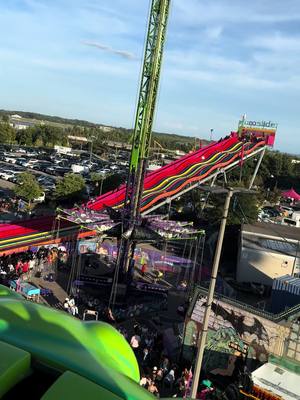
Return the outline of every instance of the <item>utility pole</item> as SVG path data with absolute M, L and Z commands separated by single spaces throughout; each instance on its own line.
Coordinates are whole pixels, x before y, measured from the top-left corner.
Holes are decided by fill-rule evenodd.
M 196 399 L 199 381 L 203 358 L 207 335 L 212 302 L 213 300 L 215 288 L 219 265 L 225 231 L 227 220 L 230 204 L 231 199 L 234 192 L 232 188 L 228 188 L 224 208 L 222 219 L 219 231 L 218 239 L 213 263 L 212 272 L 209 289 L 208 291 L 204 316 L 202 328 L 200 337 L 198 341 L 198 350 L 193 378 L 191 394 L 191 399 Z
M 102 195 L 103 181 L 105 178 L 102 174 L 102 177 L 100 187 L 99 196 L 101 196 Z
M 89 165 L 91 168 L 92 157 L 93 143 L 93 139 L 95 139 L 95 136 L 91 136 L 90 142 L 91 142 L 90 150 Z
M 300 241 L 298 239 L 298 242 L 296 244 L 296 249 L 294 261 L 293 263 L 292 276 L 294 276 L 296 272 L 299 273 L 299 270 L 300 264 L 298 264 L 298 253 Z

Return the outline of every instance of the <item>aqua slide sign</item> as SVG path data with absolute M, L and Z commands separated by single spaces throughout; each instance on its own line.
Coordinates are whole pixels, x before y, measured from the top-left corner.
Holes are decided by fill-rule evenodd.
M 240 120 L 239 123 L 238 127 L 241 128 L 263 129 L 269 129 L 276 130 L 278 126 L 278 124 L 270 121 L 252 121 L 244 119 L 242 120 Z

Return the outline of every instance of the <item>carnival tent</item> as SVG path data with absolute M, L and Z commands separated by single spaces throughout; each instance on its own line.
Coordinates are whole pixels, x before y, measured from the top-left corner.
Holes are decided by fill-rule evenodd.
M 300 196 L 292 187 L 291 189 L 282 193 L 282 196 L 286 198 L 290 198 L 297 201 L 300 201 Z

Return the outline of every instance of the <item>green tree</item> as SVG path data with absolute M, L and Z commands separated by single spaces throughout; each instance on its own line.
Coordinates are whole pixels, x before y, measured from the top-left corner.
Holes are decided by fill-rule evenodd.
M 256 195 L 245 193 L 237 193 L 233 195 L 230 206 L 227 223 L 229 225 L 237 225 L 243 223 L 253 223 L 257 221 L 259 208 L 260 203 Z M 212 195 L 210 199 L 210 207 L 206 208 L 206 212 L 205 213 L 208 220 L 212 223 L 219 222 L 222 217 L 226 194 L 222 195 Z
M 32 137 L 32 128 L 28 128 L 24 130 L 19 130 L 16 134 L 16 140 L 19 145 L 24 146 L 30 146 L 33 144 Z
M 79 197 L 82 193 L 85 186 L 85 181 L 83 177 L 81 175 L 72 173 L 69 173 L 64 175 L 64 177 L 59 180 L 58 181 L 56 187 L 55 193 L 54 194 L 57 199 L 62 199 Z
M 26 172 L 24 172 L 18 176 L 18 185 L 15 186 L 14 191 L 17 196 L 21 197 L 27 201 L 28 201 L 30 207 L 30 203 L 35 199 L 42 195 L 43 192 L 34 175 L 30 173 Z
M 9 116 L 6 114 L 5 113 L 2 117 L 2 121 L 6 123 L 9 123 Z
M 112 175 L 108 175 L 103 182 L 103 193 L 105 193 L 109 191 L 117 189 L 120 185 L 124 183 L 126 177 L 119 174 L 110 174 Z
M 53 147 L 56 145 L 60 145 L 63 137 L 64 135 L 63 130 L 60 128 L 48 125 L 44 125 L 46 126 L 43 126 L 45 142 L 45 144 L 51 147 Z
M 3 122 L 5 123 L 0 123 L 0 143 L 12 143 L 15 139 L 15 130 L 8 124 L 10 123 Z
M 275 204 L 280 200 L 281 195 L 281 191 L 276 188 L 273 189 L 275 190 L 269 191 L 268 191 L 265 197 L 266 197 L 266 201 L 267 199 L 270 203 Z

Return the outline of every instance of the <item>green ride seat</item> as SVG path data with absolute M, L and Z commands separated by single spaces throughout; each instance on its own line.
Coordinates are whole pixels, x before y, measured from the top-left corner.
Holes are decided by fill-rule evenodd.
M 19 348 L 6 343 L 0 341 L 0 398 L 12 388 L 22 380 L 30 373 L 31 358 L 31 354 Z
M 47 391 L 41 398 L 41 400 L 57 400 L 61 399 L 66 400 L 80 400 L 84 399 L 89 400 L 122 400 L 122 398 L 116 395 L 108 390 L 85 378 L 79 375 L 69 371 L 67 371 L 57 379 L 57 380 Z

